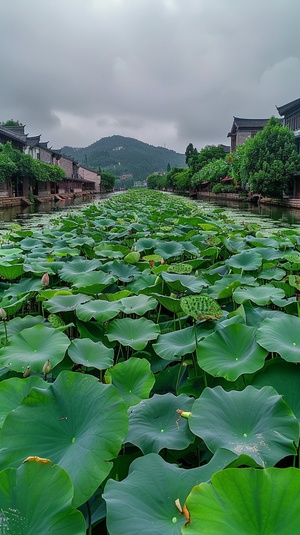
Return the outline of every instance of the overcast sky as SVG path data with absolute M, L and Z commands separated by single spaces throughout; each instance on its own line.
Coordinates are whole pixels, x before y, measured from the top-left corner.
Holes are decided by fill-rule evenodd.
M 0 0 L 0 122 L 12 118 L 26 124 L 26 132 L 31 135 L 42 134 L 42 141 L 49 141 L 49 147 L 58 148 L 64 145 L 84 147 L 103 137 L 114 135 L 130 136 L 156 146 L 163 146 L 183 153 L 190 142 L 199 150 L 207 144 L 229 144 L 228 136 L 234 117 L 266 118 L 277 114 L 277 107 L 300 97 L 300 0 Z

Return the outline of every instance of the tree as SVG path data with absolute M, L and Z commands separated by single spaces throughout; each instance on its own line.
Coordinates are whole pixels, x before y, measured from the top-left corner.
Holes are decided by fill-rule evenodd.
M 211 186 L 212 186 L 220 182 L 220 179 L 224 178 L 227 176 L 232 176 L 231 168 L 231 164 L 230 164 L 223 158 L 211 161 L 206 165 L 199 171 L 192 176 L 191 182 L 193 187 L 196 187 L 205 181 L 209 181 Z
M 17 120 L 18 121 L 16 121 L 12 119 L 2 122 L 0 122 L 0 126 L 22 126 L 24 125 Z
M 189 157 L 188 161 L 188 165 L 191 170 L 192 175 L 199 171 L 206 165 L 212 161 L 217 160 L 223 158 L 225 160 L 226 154 L 221 146 L 208 145 L 202 149 L 199 153 L 197 151 Z
M 103 172 L 101 174 L 101 180 L 100 184 L 101 192 L 108 192 L 113 191 L 114 186 L 115 182 L 115 176 L 109 173 Z
M 240 173 L 242 184 L 248 183 L 252 192 L 265 196 L 281 198 L 284 193 L 288 193 L 292 185 L 293 176 L 300 171 L 300 156 L 297 152 L 294 135 L 288 127 L 284 127 L 278 119 L 271 117 L 264 129 L 246 142 L 242 155 L 240 166 Z
M 185 162 L 188 166 L 189 165 L 189 161 L 195 156 L 199 153 L 198 152 L 196 148 L 194 148 L 192 143 L 189 143 L 189 144 L 186 149 L 185 154 Z

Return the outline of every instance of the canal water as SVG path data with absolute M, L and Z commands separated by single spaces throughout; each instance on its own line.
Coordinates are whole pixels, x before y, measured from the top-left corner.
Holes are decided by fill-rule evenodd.
M 22 206 L 6 207 L 0 210 L 0 230 L 4 228 L 10 227 L 12 223 L 18 224 L 22 226 L 33 226 L 43 220 L 49 220 L 49 216 L 54 218 L 56 215 L 80 210 L 93 204 L 96 204 L 109 197 L 114 194 L 109 194 L 105 195 L 97 195 L 93 200 L 71 199 L 67 199 L 53 203 L 42 203 L 29 206 Z M 202 201 L 200 200 L 195 202 L 206 210 L 222 208 L 227 212 L 229 212 L 233 219 L 240 221 L 244 218 L 248 220 L 252 216 L 257 216 L 263 220 L 272 222 L 272 224 L 281 227 L 300 226 L 300 210 L 292 209 L 286 209 L 282 207 L 262 205 L 256 206 L 250 203 L 239 203 L 232 201 L 220 201 L 217 203 L 214 201 Z

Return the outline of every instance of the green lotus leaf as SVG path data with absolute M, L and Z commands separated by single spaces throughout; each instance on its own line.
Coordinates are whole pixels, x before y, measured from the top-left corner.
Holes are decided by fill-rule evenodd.
M 200 320 L 215 320 L 221 318 L 223 315 L 222 309 L 219 305 L 212 297 L 204 295 L 190 295 L 181 298 L 180 302 L 182 310 L 187 314 L 195 319 Z
M 210 483 L 203 483 L 193 488 L 187 499 L 186 505 L 190 515 L 190 522 L 182 530 L 182 534 L 191 535 L 197 535 L 206 533 L 228 535 L 263 535 L 267 534 L 288 535 L 298 532 L 299 528 L 300 503 L 298 498 L 300 490 L 300 472 L 295 468 L 287 468 L 283 469 L 273 468 L 258 470 L 251 468 L 244 469 L 230 468 L 214 474 Z
M 41 245 L 41 240 L 39 239 L 28 237 L 26 237 L 26 238 L 20 241 L 18 245 L 24 250 L 26 250 L 31 251 L 33 248 L 42 246 Z
M 157 341 L 153 346 L 153 348 L 155 351 L 162 359 L 174 361 L 175 360 L 180 360 L 182 356 L 184 356 L 194 352 L 196 348 L 195 332 L 193 327 L 188 327 L 183 329 L 159 335 Z
M 41 378 L 36 376 L 32 376 L 25 379 L 14 377 L 0 382 L 0 429 L 2 426 L 5 418 L 10 411 L 15 409 L 28 394 L 33 387 L 42 388 L 47 388 L 51 385 L 46 382 Z
M 128 429 L 128 418 L 124 401 L 113 386 L 100 383 L 95 377 L 67 371 L 62 371 L 54 383 L 47 389 L 34 388 L 16 409 L 8 414 L 4 422 L 1 433 L 0 466 L 5 467 L 18 467 L 26 457 L 33 455 L 49 459 L 58 464 L 69 474 L 74 486 L 73 506 L 77 507 L 89 499 L 111 470 L 112 463 L 108 462 L 118 454 Z
M 178 313 L 182 311 L 180 304 L 180 299 L 179 299 L 175 297 L 157 294 L 158 293 L 153 293 L 152 296 L 168 310 L 174 313 Z
M 8 338 L 10 338 L 14 335 L 27 328 L 32 327 L 35 325 L 46 324 L 46 319 L 42 316 L 39 315 L 35 316 L 27 315 L 24 317 L 16 317 L 7 322 L 7 330 Z M 0 323 L 0 329 L 1 335 L 5 334 L 3 324 Z M 49 323 L 48 326 L 49 328 Z
M 35 260 L 31 260 L 28 256 L 23 265 L 24 272 L 28 272 L 31 274 L 42 277 L 44 273 L 48 273 L 49 275 L 53 275 L 58 273 L 62 268 L 65 264 L 63 262 L 55 261 L 49 261 Z
M 273 387 L 284 399 L 288 404 L 297 418 L 300 426 L 300 399 L 299 395 L 300 385 L 300 368 L 296 364 L 283 361 L 281 358 L 275 358 L 268 361 L 263 369 L 259 371 L 252 377 L 251 384 L 257 388 L 261 388 L 268 385 Z
M 142 401 L 137 405 L 131 408 L 129 412 L 129 430 L 125 441 L 135 445 L 140 448 L 144 454 L 151 453 L 157 453 L 164 448 L 176 450 L 182 450 L 194 441 L 194 436 L 189 429 L 187 420 L 183 418 L 178 419 L 177 409 L 189 412 L 194 401 L 183 393 L 178 396 L 168 393 L 163 395 L 154 394 L 151 398 Z
M 128 346 L 136 350 L 140 350 L 144 349 L 150 340 L 155 340 L 160 332 L 160 327 L 152 321 L 142 317 L 137 319 L 126 318 L 113 320 L 108 326 L 106 333 L 107 338 L 111 341 L 117 340 L 121 345 Z
M 73 362 L 88 367 L 93 367 L 99 370 L 103 370 L 108 368 L 112 366 L 114 361 L 114 350 L 105 346 L 101 341 L 95 342 L 88 338 L 82 338 L 80 339 L 73 339 L 68 349 L 68 353 Z
M 124 298 L 120 300 L 121 305 L 121 309 L 124 314 L 136 314 L 140 316 L 144 315 L 147 312 L 156 308 L 158 303 L 153 297 L 145 296 L 147 295 L 140 294 L 140 295 L 129 297 Z
M 242 324 L 232 324 L 217 330 L 198 344 L 197 351 L 198 363 L 201 368 L 210 374 L 216 377 L 223 377 L 229 381 L 234 381 L 243 374 L 247 374 L 252 373 L 263 367 L 268 351 L 262 348 L 255 340 L 256 328 L 247 326 Z
M 66 263 L 59 272 L 59 275 L 61 279 L 67 282 L 72 283 L 75 277 L 83 273 L 86 273 L 100 268 L 101 264 L 98 260 L 94 259 L 90 260 L 78 257 L 74 259 L 70 262 Z
M 136 264 L 139 262 L 140 258 L 140 253 L 136 251 L 131 251 L 131 252 L 127 254 L 124 258 L 124 262 L 130 264 Z
M 299 292 L 300 290 L 300 276 L 298 275 L 289 275 L 288 278 L 288 282 L 291 287 L 296 288 Z
M 121 290 L 114 293 L 106 293 L 104 294 L 106 299 L 111 302 L 116 301 L 117 301 L 126 297 L 128 297 L 133 294 L 128 290 Z
M 238 288 L 234 291 L 233 296 L 234 301 L 240 304 L 244 303 L 245 301 L 249 300 L 260 306 L 264 306 L 271 303 L 276 299 L 283 299 L 285 296 L 284 290 L 275 287 L 271 285 L 266 285 L 262 286 L 249 288 Z
M 123 261 L 114 261 L 114 262 L 106 264 L 103 269 L 119 280 L 126 283 L 132 281 L 135 277 L 140 276 L 140 271 L 136 266 L 128 264 Z
M 296 418 L 289 407 L 272 387 L 266 386 L 259 390 L 251 386 L 247 386 L 243 391 L 224 391 L 222 387 L 218 386 L 212 389 L 207 387 L 194 403 L 189 420 L 190 429 L 196 435 L 203 439 L 210 450 L 214 452 L 220 447 L 228 449 L 240 455 L 245 454 L 253 458 L 256 463 L 264 467 L 273 466 L 281 459 L 289 455 L 295 455 L 295 443 L 298 443 L 299 435 L 299 426 Z
M 257 277 L 258 279 L 269 280 L 282 280 L 284 276 L 285 278 L 286 273 L 285 270 L 279 268 L 273 267 L 274 268 L 270 268 L 262 269 L 259 273 Z
M 150 254 L 152 255 L 146 255 L 142 257 L 143 261 L 158 263 L 160 263 L 162 259 L 163 258 L 159 255 L 155 254 Z
M 283 359 L 290 362 L 300 362 L 300 318 L 285 314 L 281 316 L 268 319 L 265 319 L 257 331 L 257 341 L 259 344 L 270 352 L 275 352 L 282 356 Z
M 236 268 L 241 269 L 244 271 L 250 271 L 257 270 L 261 266 L 262 262 L 262 257 L 257 253 L 253 250 L 245 250 L 240 253 L 236 255 L 231 256 L 229 259 L 225 260 L 225 265 L 229 266 L 232 268 Z
M 148 251 L 155 248 L 159 243 L 159 240 L 151 238 L 139 238 L 135 243 L 135 245 L 136 251 L 140 252 L 144 251 Z
M 35 292 L 39 291 L 42 287 L 41 280 L 40 278 L 25 278 L 20 281 L 21 282 L 11 284 L 10 287 L 3 292 L 3 297 L 19 297 L 23 294 L 31 292 Z
M 207 289 L 207 294 L 216 299 L 221 299 L 230 297 L 235 289 L 241 285 L 246 286 L 256 286 L 257 284 L 255 278 L 251 276 L 242 274 L 227 274 L 229 275 L 224 275 L 221 279 L 216 281 L 212 286 Z
M 16 535 L 35 535 L 39 533 L 46 535 L 84 535 L 86 531 L 85 520 L 81 513 L 72 506 L 73 490 L 73 485 L 67 473 L 56 464 L 31 461 L 20 465 L 18 469 L 7 468 L 0 473 L 0 498 L 1 508 L 0 527 L 3 534 L 10 533 Z
M 103 249 L 99 250 L 96 250 L 95 253 L 97 256 L 98 257 L 111 260 L 118 259 L 120 259 L 124 257 L 124 254 L 120 251 L 108 250 Z
M 300 253 L 293 251 L 295 252 L 288 253 L 283 256 L 283 257 L 286 261 L 291 263 L 300 264 Z
M 161 241 L 159 241 L 158 244 L 154 250 L 154 253 L 159 255 L 166 260 L 170 258 L 175 258 L 180 256 L 184 253 L 184 249 L 182 245 L 174 241 L 167 242 Z
M 79 305 L 88 301 L 92 298 L 86 295 L 78 293 L 74 295 L 56 295 L 47 301 L 43 303 L 44 308 L 45 308 L 51 313 L 63 312 L 76 310 Z
M 108 321 L 118 315 L 122 307 L 120 301 L 111 301 L 113 302 L 102 300 L 93 300 L 79 305 L 76 310 L 76 314 L 79 319 L 83 321 L 88 321 L 93 318 L 100 322 L 104 322 Z
M 103 496 L 107 506 L 107 524 L 109 532 L 114 535 L 181 535 L 181 528 L 186 521 L 179 511 L 175 504 L 177 499 L 183 507 L 189 493 L 194 486 L 200 482 L 209 480 L 214 472 L 227 466 L 234 457 L 232 453 L 227 451 L 219 457 L 217 453 L 208 464 L 197 468 L 187 470 L 166 462 L 157 454 L 151 453 L 133 461 L 130 467 L 128 476 L 122 481 L 108 480 Z
M 12 370 L 23 373 L 29 365 L 31 372 L 42 373 L 43 367 L 46 361 L 50 361 L 51 368 L 54 368 L 57 364 L 63 360 L 66 350 L 70 343 L 69 337 L 55 329 L 38 324 L 28 328 L 24 329 L 16 335 L 12 336 L 7 345 L 0 349 L 0 366 L 4 366 Z
M 118 363 L 113 367 L 106 371 L 105 378 L 106 382 L 111 383 L 116 387 L 118 391 L 125 401 L 127 408 L 137 404 L 144 399 L 148 399 L 151 390 L 155 382 L 155 378 L 150 368 L 150 363 L 145 359 L 132 357 L 126 361 Z
M 191 275 L 185 275 L 165 272 L 161 272 L 161 276 L 167 283 L 169 287 L 173 290 L 177 292 L 181 292 L 184 290 L 188 289 L 194 293 L 201 292 L 204 287 L 208 286 L 207 281 L 203 278 L 199 276 Z
M 91 295 L 92 294 L 98 294 L 102 292 L 106 288 L 115 282 L 116 278 L 109 274 L 105 273 L 102 271 L 90 271 L 76 276 L 73 281 L 73 286 L 83 293 Z
M 3 298 L 0 303 L 0 307 L 4 309 L 8 316 L 9 315 L 14 315 L 30 298 L 30 293 L 23 295 L 21 298 L 15 297 L 8 298 L 8 297 Z

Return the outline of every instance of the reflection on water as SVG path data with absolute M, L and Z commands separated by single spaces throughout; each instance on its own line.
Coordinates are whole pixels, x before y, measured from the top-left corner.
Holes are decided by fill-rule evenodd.
M 82 198 L 66 199 L 56 202 L 48 202 L 29 205 L 31 206 L 21 206 L 5 207 L 0 210 L 0 229 L 6 227 L 11 222 L 22 225 L 26 225 L 30 220 L 34 221 L 38 221 L 41 215 L 50 214 L 54 216 L 58 213 L 70 210 L 79 209 L 89 206 L 109 197 L 111 195 L 96 195 L 94 199 L 89 198 L 84 200 Z
M 9 226 L 10 222 L 16 223 L 25 226 L 29 223 L 33 225 L 38 222 L 42 215 L 49 214 L 54 217 L 58 213 L 62 213 L 71 209 L 72 212 L 97 203 L 112 196 L 113 194 L 100 195 L 96 195 L 94 199 L 89 199 L 83 200 L 82 198 L 66 199 L 58 202 L 34 204 L 30 206 L 21 206 L 7 207 L 0 209 L 0 229 Z M 215 201 L 203 200 L 197 200 L 197 204 L 202 205 L 205 210 L 223 207 L 229 209 L 231 215 L 236 214 L 237 220 L 247 216 L 256 215 L 266 220 L 276 221 L 276 226 L 300 225 L 300 210 L 292 209 L 287 209 L 278 206 L 256 205 L 249 203 L 239 203 L 232 201 L 220 200 L 217 204 Z
M 278 206 L 260 205 L 256 205 L 249 203 L 239 203 L 232 201 L 221 200 L 217 203 L 208 201 L 204 201 L 197 201 L 198 203 L 202 203 L 207 206 L 208 205 L 216 207 L 220 207 L 229 208 L 231 212 L 235 212 L 239 218 L 244 214 L 245 215 L 254 214 L 263 218 L 272 220 L 277 222 L 279 226 L 300 225 L 300 210 L 296 209 L 288 209 Z

